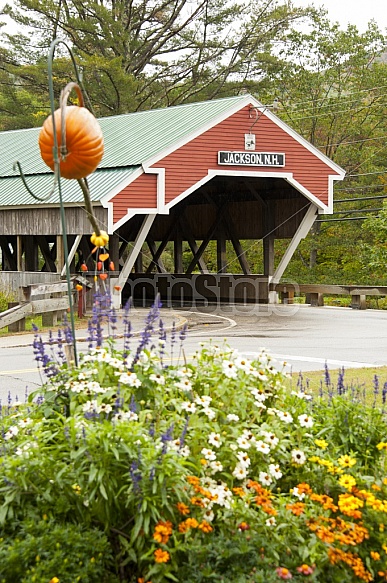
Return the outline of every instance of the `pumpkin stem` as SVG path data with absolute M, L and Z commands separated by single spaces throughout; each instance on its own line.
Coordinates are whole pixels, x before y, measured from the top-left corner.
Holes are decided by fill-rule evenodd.
M 67 101 L 70 94 L 73 89 L 76 91 L 78 98 L 80 107 L 84 107 L 84 100 L 81 88 L 78 84 L 74 82 L 69 82 L 62 90 L 60 96 L 61 123 L 61 137 L 60 156 L 63 161 L 65 161 L 68 153 L 66 145 L 66 111 Z
M 100 236 L 101 232 L 96 219 L 94 215 L 92 206 L 90 198 L 90 193 L 88 185 L 86 178 L 82 179 L 78 179 L 78 182 L 82 190 L 84 197 L 86 213 L 96 235 L 96 236 Z

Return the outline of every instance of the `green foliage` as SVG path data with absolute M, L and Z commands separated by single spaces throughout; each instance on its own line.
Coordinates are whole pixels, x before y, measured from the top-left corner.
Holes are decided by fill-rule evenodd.
M 44 581 L 49 581 L 55 577 L 62 581 L 70 583 L 81 581 L 85 583 L 114 583 L 115 579 L 112 574 L 107 580 L 103 574 L 111 560 L 111 550 L 106 536 L 101 531 L 92 528 L 86 529 L 79 524 L 59 524 L 45 517 L 45 520 L 34 521 L 30 519 L 24 522 L 15 524 L 12 531 L 6 533 L 6 538 L 1 539 L 0 550 L 0 581 L 7 583 L 40 583 Z
M 387 569 L 387 550 L 383 528 L 387 528 L 387 426 L 379 405 L 368 409 L 359 404 L 355 391 L 334 395 L 332 390 L 315 401 L 304 389 L 288 390 L 285 376 L 274 368 L 269 354 L 263 351 L 255 361 L 249 361 L 227 346 L 213 343 L 201 347 L 190 364 L 175 362 L 182 349 L 174 333 L 168 348 L 163 328 L 158 346 L 149 348 L 151 330 L 159 315 L 153 307 L 139 345 L 129 349 L 130 336 L 126 335 L 124 352 L 118 350 L 110 337 L 107 346 L 95 348 L 100 322 L 93 318 L 90 350 L 81 356 L 78 369 L 66 366 L 61 349 L 52 362 L 41 359 L 49 377 L 43 389 L 31 397 L 29 404 L 3 407 L 0 502 L 0 581 L 42 581 L 57 577 L 62 581 L 151 582 L 182 581 L 193 583 L 216 580 L 226 582 L 273 582 L 290 572 L 295 580 L 303 580 L 307 569 L 311 580 L 337 583 L 364 580 L 382 581 L 376 572 Z M 37 342 L 34 349 L 42 356 L 42 345 Z
M 37 93 L 40 104 L 40 77 L 39 64 L 53 38 L 59 37 L 70 43 L 82 68 L 84 81 L 94 107 L 99 116 L 172 105 L 187 101 L 208 99 L 237 93 L 251 79 L 261 79 L 277 60 L 274 48 L 284 41 L 288 30 L 306 12 L 282 0 L 273 0 L 269 3 L 262 0 L 248 1 L 242 4 L 233 0 L 195 1 L 184 0 L 177 4 L 172 0 L 153 2 L 143 0 L 128 7 L 126 2 L 103 3 L 92 0 L 86 0 L 81 4 L 74 1 L 62 3 L 35 0 L 19 0 L 5 5 L 4 12 L 17 24 L 32 28 L 34 32 L 33 43 L 26 34 L 3 35 L 4 55 L 4 71 L 0 79 L 0 109 L 6 118 L 5 125 L 12 123 L 14 127 L 21 127 L 22 122 L 33 121 L 34 99 Z M 23 100 L 32 114 L 23 115 Z M 12 95 L 15 99 L 16 111 L 9 107 Z M 1 108 L 1 95 L 4 91 L 4 106 Z
M 14 294 L 9 290 L 7 290 L 3 289 L 0 293 L 0 312 L 2 312 L 8 309 L 8 303 L 14 301 L 15 301 Z

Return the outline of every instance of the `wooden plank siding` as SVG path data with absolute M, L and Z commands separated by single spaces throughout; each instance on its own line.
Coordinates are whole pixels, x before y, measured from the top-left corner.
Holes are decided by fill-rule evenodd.
M 113 221 L 116 222 L 126 215 L 129 208 L 133 209 L 138 208 L 157 208 L 157 176 L 153 174 L 142 174 L 128 186 L 123 189 L 120 193 L 113 198 Z
M 325 204 L 328 204 L 328 192 L 329 176 L 337 173 L 301 143 L 264 115 L 259 118 L 252 131 L 256 134 L 256 152 L 272 152 L 285 153 L 285 167 L 226 166 L 218 164 L 218 151 L 245 151 L 244 136 L 249 130 L 254 120 L 249 114 L 251 107 L 247 106 L 153 164 L 152 168 L 166 168 L 165 186 L 166 196 L 165 200 L 167 204 L 208 175 L 208 169 L 217 171 L 244 172 L 248 171 L 281 173 L 286 172 L 291 173 L 300 184 Z M 157 179 L 155 175 L 142 174 L 113 198 L 113 218 L 115 223 L 127 214 L 127 208 L 155 208 L 157 204 L 156 197 Z
M 7 236 L 16 234 L 21 235 L 56 235 L 62 233 L 60 214 L 59 208 L 47 207 L 37 207 L 20 209 L 10 208 L 6 210 L 0 210 L 0 234 Z M 91 234 L 92 229 L 85 210 L 81 205 L 76 207 L 66 207 L 65 212 L 67 227 L 68 235 Z M 94 212 L 97 219 L 101 225 L 107 227 L 107 209 L 100 206 L 94 206 Z
M 296 140 L 273 122 L 263 115 L 252 129 L 256 135 L 256 152 L 285 152 L 285 167 L 270 167 L 226 166 L 217 164 L 218 150 L 235 151 L 244 151 L 244 134 L 249 132 L 252 122 L 249 116 L 249 107 L 245 107 L 219 124 L 202 134 L 155 164 L 154 167 L 164 167 L 166 171 L 166 202 L 170 203 L 173 199 L 207 175 L 208 169 L 235 171 L 292 172 L 295 179 L 326 205 L 328 202 L 328 176 L 336 173 L 332 169 Z

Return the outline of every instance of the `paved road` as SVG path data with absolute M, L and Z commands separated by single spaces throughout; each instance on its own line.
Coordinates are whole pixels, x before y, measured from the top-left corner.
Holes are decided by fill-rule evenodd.
M 181 326 L 187 319 L 189 331 L 185 344 L 185 352 L 188 357 L 197 349 L 199 342 L 213 341 L 219 343 L 226 338 L 228 343 L 250 358 L 263 347 L 269 350 L 277 360 L 280 367 L 285 360 L 287 370 L 302 371 L 323 369 L 326 360 L 330 369 L 344 367 L 374 367 L 387 364 L 387 311 L 368 310 L 361 311 L 345 308 L 277 305 L 279 306 L 224 307 L 204 310 L 162 309 L 162 317 L 169 328 L 174 320 Z M 33 358 L 30 335 L 20 335 L 0 339 L 0 399 L 4 403 L 10 391 L 12 398 L 17 395 L 22 401 L 26 390 L 31 391 L 42 383 Z M 136 309 L 133 315 L 133 328 L 138 333 L 142 326 L 148 310 Z M 86 335 L 86 331 L 76 331 L 80 340 Z M 79 350 L 86 349 L 86 343 L 79 341 Z

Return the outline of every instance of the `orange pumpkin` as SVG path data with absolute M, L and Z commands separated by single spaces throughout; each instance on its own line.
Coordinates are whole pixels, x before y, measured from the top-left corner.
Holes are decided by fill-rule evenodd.
M 66 111 L 66 152 L 65 156 L 60 152 L 61 140 L 61 110 L 59 109 L 54 112 L 59 154 L 60 173 L 62 177 L 70 179 L 80 179 L 86 177 L 96 169 L 102 158 L 104 150 L 104 144 L 102 131 L 96 119 L 91 112 L 84 107 L 74 106 L 67 106 Z M 52 116 L 50 115 L 45 121 L 39 135 L 39 144 L 42 160 L 54 171 L 54 159 L 53 150 L 54 142 Z

